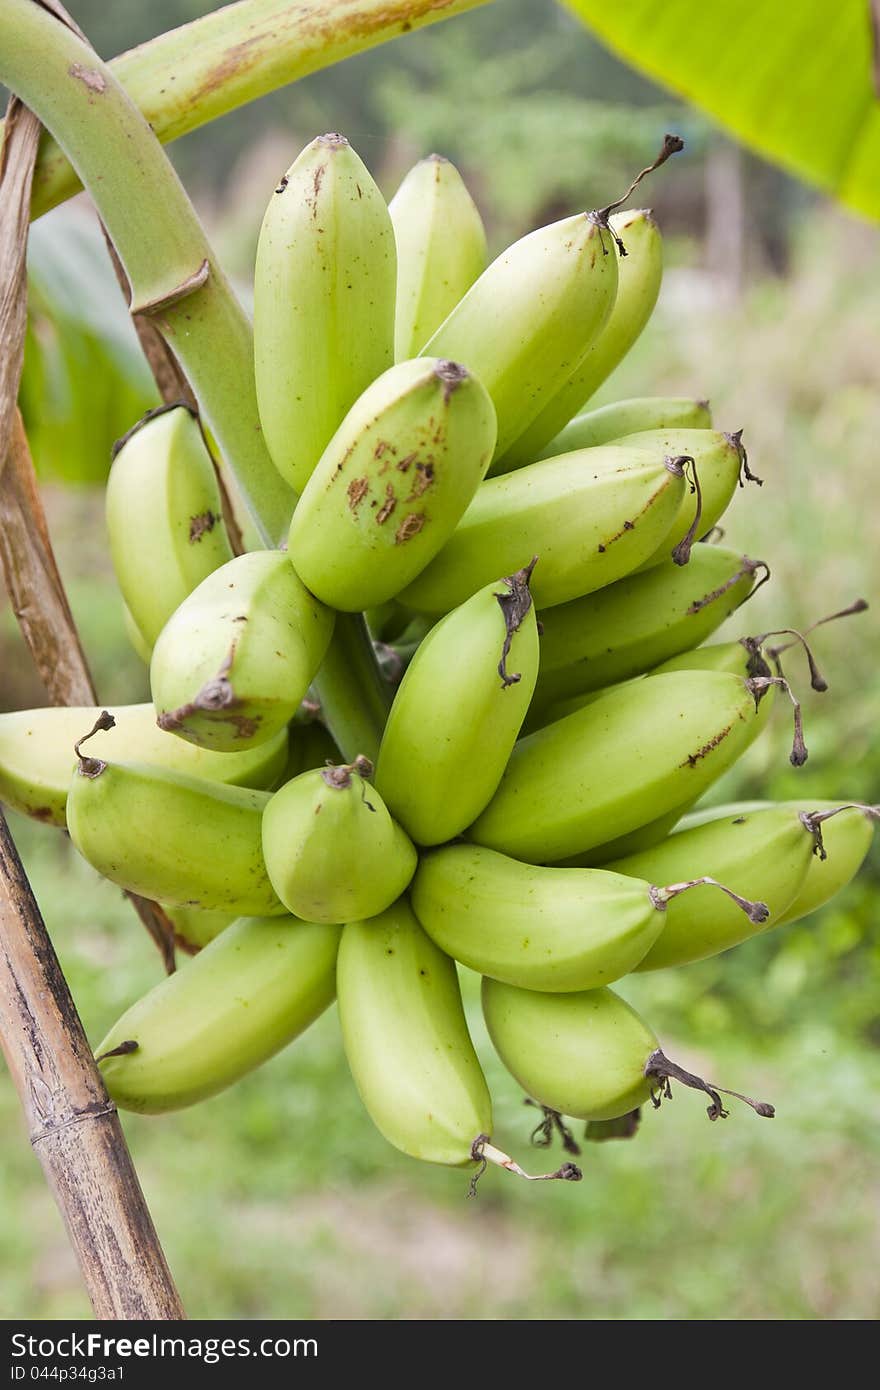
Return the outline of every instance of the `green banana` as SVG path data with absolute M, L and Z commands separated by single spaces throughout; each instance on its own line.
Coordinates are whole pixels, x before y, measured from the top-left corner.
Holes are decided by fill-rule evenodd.
M 159 902 L 239 914 L 280 915 L 285 911 L 270 885 L 261 850 L 261 814 L 271 798 L 268 793 L 217 784 L 141 763 L 111 762 L 80 753 L 67 798 L 67 825 L 72 841 L 81 854 L 104 877 L 130 891 Z M 108 726 L 100 719 L 93 733 Z
M 303 150 L 275 190 L 262 224 L 256 258 L 254 297 L 254 333 L 257 400 L 267 446 L 279 473 L 301 493 L 330 439 L 357 398 L 393 362 L 396 259 L 393 229 L 385 201 L 362 161 L 341 134 L 329 134 L 317 138 Z
M 683 671 L 713 671 L 732 674 L 745 680 L 769 677 L 770 669 L 759 652 L 750 646 L 742 641 L 709 645 L 671 658 L 650 672 L 650 676 Z M 701 795 L 700 791 L 651 821 L 594 849 L 562 859 L 560 863 L 566 867 L 588 867 L 599 866 L 647 849 L 665 839 Z M 766 726 L 775 704 L 776 688 L 772 684 L 761 692 L 755 717 L 750 720 L 743 750 L 755 742 Z M 606 691 L 591 692 L 550 706 L 541 716 L 548 722 L 558 720 L 624 686 L 615 686 Z M 646 677 L 638 677 L 624 684 L 631 688 L 643 682 Z
M 373 770 L 367 759 L 357 759 L 354 765 L 332 766 L 305 772 L 274 794 L 263 815 L 263 854 L 272 885 L 289 911 L 308 920 L 338 924 L 372 917 L 388 908 L 406 888 L 416 867 L 416 850 L 402 829 L 391 817 L 379 793 L 365 780 Z
M 335 968 L 340 928 L 279 917 L 245 917 L 234 922 L 182 969 L 165 978 L 123 1014 L 97 1049 L 98 1065 L 112 1100 L 123 1109 L 154 1115 L 187 1106 L 214 1095 L 263 1063 L 303 1032 L 331 1003 L 335 994 Z
M 666 932 L 666 918 L 689 889 L 706 884 L 719 887 L 714 877 L 690 882 L 596 869 L 537 868 L 475 845 L 453 845 L 423 856 L 411 889 L 412 906 L 424 930 L 444 952 L 479 973 L 523 988 L 554 992 L 582 991 L 608 984 L 635 969 Z M 767 919 L 766 905 L 733 896 L 728 901 L 755 924 Z
M 663 251 L 660 231 L 649 209 L 615 213 L 609 219 L 618 273 L 616 297 L 607 319 L 585 354 L 537 415 L 499 460 L 498 471 L 507 471 L 531 462 L 540 456 L 543 449 L 583 407 L 622 360 L 643 331 L 657 301 L 662 275 Z M 620 252 L 621 242 L 626 254 Z
M 334 615 L 305 588 L 283 552 L 263 550 L 236 557 L 204 580 L 172 615 L 155 644 L 151 664 L 151 689 L 160 727 L 192 743 L 227 753 L 262 743 L 282 729 L 293 716 L 323 660 L 333 631 Z
M 302 495 L 290 527 L 289 556 L 300 578 L 323 602 L 343 611 L 357 611 L 384 603 L 408 584 L 445 545 L 464 513 L 486 471 L 494 443 L 495 423 L 492 402 L 476 377 L 455 362 L 423 357 L 398 364 L 376 380 L 357 401 L 329 444 Z
M 228 912 L 218 911 L 207 911 L 196 908 L 162 904 L 162 908 L 172 925 L 176 944 L 187 953 L 196 954 L 213 940 L 236 919 L 235 915 Z
M 537 626 L 529 591 L 530 570 L 524 570 L 482 589 L 439 622 L 421 642 L 397 692 L 385 727 L 377 764 L 376 786 L 395 816 L 418 844 L 435 845 L 459 835 L 487 805 L 500 781 L 534 690 L 539 658 Z
M 482 381 L 494 402 L 498 425 L 495 458 L 503 457 L 568 379 L 601 330 L 612 308 L 617 290 L 618 266 L 607 230 L 589 213 L 580 213 L 535 230 L 508 247 L 480 276 L 421 350 L 427 355 L 460 361 Z
M 48 824 L 65 827 L 69 784 L 77 761 L 73 745 L 98 719 L 102 707 L 53 707 L 0 714 L 0 800 L 16 811 Z M 287 733 L 283 730 L 258 747 L 228 755 L 189 745 L 157 728 L 154 707 L 150 704 L 111 707 L 115 725 L 103 744 L 112 759 L 138 762 L 203 779 L 234 785 L 261 788 L 277 785 L 287 760 Z
M 187 406 L 179 404 L 149 412 L 117 445 L 106 488 L 106 521 L 115 575 L 136 632 L 150 648 L 169 617 L 196 586 L 233 555 L 222 513 L 221 496 L 213 464 L 196 419 Z
M 138 655 L 145 666 L 149 667 L 152 653 L 152 643 L 147 642 L 137 625 L 129 609 L 123 602 L 122 607 L 123 624 L 125 633 L 134 652 Z
M 774 812 L 787 811 L 807 817 L 807 827 L 820 835 L 820 852 L 813 854 L 800 887 L 781 915 L 772 919 L 771 926 L 789 925 L 819 909 L 852 880 L 862 865 L 873 840 L 874 822 L 878 817 L 878 807 L 855 804 L 842 807 L 840 802 L 820 801 L 758 802 L 733 803 L 692 813 L 681 822 L 680 831 L 691 833 L 698 827 L 745 816 L 759 818 Z
M 687 487 L 681 463 L 657 449 L 605 447 L 570 453 L 482 483 L 456 531 L 435 560 L 400 594 L 401 601 L 418 612 L 442 613 L 460 604 L 499 574 L 513 573 L 536 554 L 540 560 L 531 586 L 537 609 L 566 602 L 613 582 L 635 569 L 668 535 Z
M 423 932 L 404 899 L 368 922 L 353 922 L 342 930 L 337 969 L 339 1014 L 346 1055 L 361 1098 L 377 1128 L 391 1144 L 413 1157 L 440 1164 L 465 1165 L 472 1161 L 475 1140 L 492 1134 L 492 1109 L 488 1089 L 467 1030 L 455 966 Z
M 545 611 L 542 615 L 541 667 L 536 688 L 535 702 L 541 706 L 573 695 L 594 691 L 644 672 L 670 657 L 692 649 L 712 633 L 749 596 L 759 564 L 731 549 L 699 544 L 692 549 L 689 565 L 682 567 L 670 559 L 646 571 L 630 575 L 601 590 Z
M 412 358 L 422 349 L 487 265 L 486 235 L 480 215 L 455 165 L 434 153 L 411 168 L 389 205 L 397 249 L 397 286 L 395 332 L 395 354 L 398 361 Z
M 647 1062 L 659 1046 L 656 1037 L 634 1009 L 608 988 L 571 993 L 536 992 L 484 977 L 482 988 L 483 1011 L 490 1037 L 504 1065 L 531 1098 L 558 1113 L 586 1120 L 610 1120 L 637 1109 L 651 1098 L 651 1083 L 644 1073 Z
M 729 815 L 674 833 L 651 849 L 609 862 L 605 867 L 620 874 L 666 882 L 685 876 L 709 875 L 769 904 L 770 912 L 762 927 L 776 926 L 802 887 L 814 855 L 817 840 L 795 807 L 771 806 L 761 811 Z M 670 902 L 660 934 L 635 969 L 651 970 L 684 964 L 726 951 L 754 934 L 755 930 L 731 902 L 721 902 L 713 895 L 692 893 Z
M 497 793 L 467 834 L 471 841 L 535 863 L 566 859 L 594 849 L 643 826 L 702 793 L 747 747 L 756 717 L 757 692 L 751 684 L 726 672 L 682 672 L 649 677 L 610 693 L 586 707 L 522 739 L 514 749 Z
M 674 397 L 638 397 L 626 399 L 584 412 L 574 417 L 535 457 L 540 459 L 580 449 L 610 443 L 638 432 L 658 430 L 712 429 L 712 418 L 708 401 Z
M 644 570 L 666 559 L 696 524 L 698 536 L 707 535 L 725 512 L 738 487 L 746 481 L 761 482 L 749 469 L 747 453 L 742 443 L 742 431 L 732 433 L 692 428 L 640 431 L 613 442 L 620 447 L 656 448 L 672 455 L 687 456 L 693 458 L 699 486 L 686 491 L 683 496 L 678 515 L 669 533 L 653 554 L 640 563 Z
M 490 1036 L 504 1065 L 552 1121 L 563 1114 L 593 1122 L 613 1120 L 635 1111 L 650 1098 L 656 1108 L 664 1098 L 671 1098 L 671 1079 L 709 1095 L 712 1101 L 706 1111 L 712 1121 L 727 1116 L 717 1087 L 684 1070 L 663 1054 L 652 1031 L 636 1011 L 608 988 L 565 994 L 539 993 L 484 978 L 482 989 L 483 1009 Z M 732 1091 L 726 1091 L 751 1107 L 759 1116 L 773 1118 L 773 1106 Z

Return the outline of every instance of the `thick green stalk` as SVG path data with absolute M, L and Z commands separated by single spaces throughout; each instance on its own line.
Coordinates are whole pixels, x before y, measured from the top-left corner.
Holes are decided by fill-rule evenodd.
M 310 0 L 296 4 L 288 0 L 240 0 L 124 53 L 110 62 L 112 72 L 147 119 L 159 140 L 165 144 L 252 100 L 399 35 L 483 5 L 491 0 Z M 47 138 L 41 148 L 34 176 L 32 216 L 37 217 L 74 194 L 81 186 L 73 168 L 55 139 Z
M 351 762 L 359 755 L 367 756 L 375 765 L 391 700 L 391 691 L 379 668 L 363 614 L 337 613 L 333 638 L 315 684 L 323 719 L 346 760 Z
M 251 325 L 217 262 L 190 201 L 147 122 L 94 50 L 32 0 L 0 0 L 0 79 L 24 101 L 55 134 L 88 189 L 124 265 L 131 286 L 132 312 L 149 313 L 180 361 L 220 451 L 235 476 L 265 542 L 276 543 L 288 525 L 294 499 L 272 464 L 262 437 L 256 405 Z

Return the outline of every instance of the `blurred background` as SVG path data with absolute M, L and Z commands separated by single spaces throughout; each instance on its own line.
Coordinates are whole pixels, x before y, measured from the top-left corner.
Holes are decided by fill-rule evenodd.
M 371 1128 L 348 1075 L 332 1010 L 295 1046 L 226 1094 L 176 1117 L 124 1117 L 127 1136 L 185 1305 L 191 1317 L 717 1319 L 856 1319 L 873 1317 L 880 1292 L 877 1096 L 880 1092 L 880 858 L 875 854 L 856 882 L 823 912 L 712 961 L 624 982 L 621 992 L 646 1013 L 670 1053 L 717 1082 L 775 1102 L 778 1119 L 766 1124 L 744 1110 L 710 1126 L 698 1096 L 678 1090 L 674 1104 L 646 1115 L 635 1142 L 588 1146 L 581 1186 L 532 1187 L 488 1173 L 474 1202 L 462 1172 L 423 1168 L 393 1151 Z M 770 732 L 711 793 L 712 802 L 759 796 L 880 800 L 876 469 L 880 419 L 880 243 L 877 232 L 739 148 L 702 117 L 621 65 L 550 0 L 506 0 L 319 73 L 189 136 L 168 149 L 245 300 L 262 213 L 278 177 L 316 133 L 345 132 L 390 198 L 409 165 L 435 149 L 459 165 L 484 215 L 493 252 L 538 223 L 617 198 L 671 129 L 684 135 L 687 149 L 642 188 L 664 231 L 668 265 L 661 300 L 646 333 L 594 403 L 640 393 L 709 396 L 720 428 L 741 429 L 763 486 L 739 494 L 725 520 L 726 542 L 769 561 L 774 578 L 721 636 L 809 623 L 863 596 L 871 611 L 822 630 L 815 645 L 831 691 L 813 696 L 795 657 L 789 673 L 804 697 L 809 763 L 798 772 L 788 765 L 790 726 L 781 704 Z M 88 203 L 83 196 L 34 224 L 30 243 L 31 312 L 22 400 L 61 568 L 104 701 L 148 699 L 147 672 L 127 643 L 103 527 L 102 489 L 113 441 L 156 401 Z M 160 978 L 160 960 L 118 892 L 79 860 L 62 834 L 12 818 L 12 827 L 89 1035 L 96 1042 L 124 1008 Z M 12 1085 L 0 1075 L 0 1308 L 8 1319 L 89 1316 L 73 1256 L 26 1137 Z M 68 0 L 70 10 L 106 58 L 216 7 L 196 0 Z M 497 1098 L 499 1141 L 526 1160 L 532 1116 L 492 1055 L 469 979 L 465 983 L 476 1042 Z M 5 600 L 0 600 L 0 711 L 46 701 Z

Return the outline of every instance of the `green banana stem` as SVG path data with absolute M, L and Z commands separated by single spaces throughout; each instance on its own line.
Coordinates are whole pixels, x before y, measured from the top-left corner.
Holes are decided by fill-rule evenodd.
M 490 0 L 316 0 L 295 4 L 288 0 L 239 0 L 118 56 L 109 67 L 162 143 L 167 143 L 267 93 L 406 32 L 470 10 Z M 34 178 L 31 216 L 38 217 L 77 192 L 81 184 L 63 149 L 51 137 L 41 145 Z
M 322 718 L 348 763 L 362 754 L 375 764 L 391 700 L 391 689 L 380 670 L 363 614 L 341 613 L 337 614 L 332 641 L 314 685 L 321 707 Z
M 256 405 L 251 326 L 216 259 L 186 193 L 148 125 L 109 69 L 86 43 L 33 0 L 0 0 L 0 77 L 57 136 L 86 185 L 124 265 L 131 287 L 131 311 L 150 314 L 180 361 L 213 436 L 239 484 L 264 541 L 276 542 L 289 522 L 294 497 L 278 475 L 264 446 Z

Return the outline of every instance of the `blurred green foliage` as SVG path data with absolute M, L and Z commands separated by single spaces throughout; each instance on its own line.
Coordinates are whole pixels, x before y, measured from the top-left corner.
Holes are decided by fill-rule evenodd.
M 100 483 L 107 477 L 111 446 L 147 409 L 158 403 L 158 396 L 109 261 L 97 221 L 80 208 L 63 207 L 31 228 L 28 251 L 29 310 L 20 404 L 39 476 L 71 483 Z

